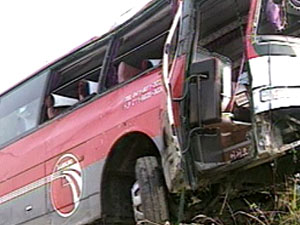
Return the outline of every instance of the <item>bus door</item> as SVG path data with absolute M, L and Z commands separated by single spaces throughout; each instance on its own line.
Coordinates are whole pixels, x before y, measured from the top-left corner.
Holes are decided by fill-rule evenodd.
M 232 105 L 235 105 L 237 88 L 242 77 L 243 68 L 245 68 L 243 60 L 244 50 L 244 35 L 243 30 L 246 25 L 250 2 L 250 0 L 242 0 L 237 3 L 233 0 L 208 0 L 206 1 L 195 1 L 195 7 L 185 7 L 186 12 L 183 14 L 190 14 L 194 16 L 190 23 L 184 24 L 181 30 L 185 30 L 185 26 L 192 26 L 189 24 L 195 24 L 189 30 L 195 29 L 194 31 L 186 34 L 192 36 L 192 47 L 190 47 L 190 51 L 186 50 L 190 57 L 187 61 L 189 64 L 187 71 L 185 80 L 187 85 L 184 103 L 184 110 L 182 114 L 185 122 L 186 131 L 185 135 L 186 139 L 183 152 L 190 160 L 187 166 L 193 177 L 194 172 L 208 173 L 221 166 L 226 167 L 229 163 L 244 159 L 251 154 L 251 137 L 250 139 L 251 126 L 250 111 L 247 102 L 245 102 L 245 108 L 242 112 L 245 119 L 237 116 Z M 184 40 L 189 38 L 182 37 L 179 39 Z
M 40 113 L 43 103 L 43 99 L 44 87 L 47 79 L 48 71 L 39 74 L 0 97 L 0 162 L 1 166 L 0 175 L 0 224 L 48 224 L 46 204 L 46 184 L 48 179 L 45 175 L 44 165 L 45 157 L 45 141 L 47 134 L 44 132 L 36 132 L 38 126 Z
M 166 93 L 166 111 L 164 117 L 164 126 L 167 139 L 166 140 L 167 147 L 162 157 L 162 161 L 165 178 L 168 188 L 171 192 L 180 187 L 174 184 L 178 182 L 178 178 L 182 180 L 181 162 L 182 158 L 181 151 L 181 137 L 180 132 L 179 103 L 174 101 L 174 98 L 182 96 L 184 64 L 185 62 L 185 57 L 178 57 L 177 45 L 179 38 L 179 33 L 180 21 L 182 14 L 183 2 L 178 0 L 178 7 L 171 26 L 169 30 L 169 33 L 165 43 L 163 58 L 163 80 Z

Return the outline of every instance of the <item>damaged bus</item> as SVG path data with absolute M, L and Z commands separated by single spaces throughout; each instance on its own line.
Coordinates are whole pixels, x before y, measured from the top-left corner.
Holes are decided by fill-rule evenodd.
M 285 182 L 285 176 L 299 173 L 300 113 L 300 79 L 298 85 L 297 68 L 300 57 L 300 0 L 152 0 L 130 20 L 117 26 L 101 37 L 93 39 L 42 69 L 0 96 L 0 216 L 0 224 L 131 224 L 150 221 L 161 224 L 186 210 L 190 215 L 215 205 L 219 195 L 231 198 Z

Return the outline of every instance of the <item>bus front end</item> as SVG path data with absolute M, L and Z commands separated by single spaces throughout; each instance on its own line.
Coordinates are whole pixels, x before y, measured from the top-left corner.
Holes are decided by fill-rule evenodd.
M 295 174 L 299 171 L 300 145 L 300 79 L 298 66 L 300 61 L 300 1 L 294 0 L 243 0 L 239 1 L 231 0 L 197 0 L 184 2 L 185 15 L 194 15 L 190 12 L 196 12 L 190 23 L 195 27 L 188 70 L 185 78 L 184 95 L 180 98 L 175 99 L 180 105 L 181 125 L 178 129 L 178 133 L 186 180 L 187 186 L 194 190 L 201 189 L 209 184 L 230 183 L 235 186 L 252 183 L 255 188 L 270 184 L 269 180 L 264 177 L 273 177 L 274 165 L 278 165 L 278 177 Z M 188 2 L 192 2 L 197 10 L 189 10 Z M 256 174 L 263 174 L 259 180 Z M 243 186 L 236 189 L 242 190 Z M 191 34 L 187 32 L 186 36 Z
M 247 46 L 248 65 L 250 69 L 251 77 L 250 81 L 251 87 L 254 137 L 255 137 L 258 156 L 261 158 L 279 155 L 284 153 L 288 150 L 297 148 L 300 144 L 300 80 L 299 73 L 300 51 L 300 31 L 299 27 L 300 11 L 299 12 L 300 1 L 292 0 L 284 1 L 262 0 L 257 0 L 253 11 L 254 13 L 248 25 Z

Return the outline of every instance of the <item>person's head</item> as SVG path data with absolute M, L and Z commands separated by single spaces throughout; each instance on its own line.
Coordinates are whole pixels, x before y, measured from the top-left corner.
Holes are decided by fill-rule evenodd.
M 85 98 L 85 97 L 89 95 L 89 90 L 88 83 L 86 81 L 82 80 L 81 79 L 78 83 L 78 94 L 79 100 L 81 100 Z
M 52 95 L 48 95 L 45 99 L 45 103 L 46 107 L 51 108 L 49 107 L 53 107 L 54 103 L 54 97 Z

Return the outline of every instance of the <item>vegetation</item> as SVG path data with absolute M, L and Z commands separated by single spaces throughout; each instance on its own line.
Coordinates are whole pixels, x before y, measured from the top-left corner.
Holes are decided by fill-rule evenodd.
M 285 183 L 275 188 L 271 188 L 268 190 L 259 191 L 259 192 L 248 196 L 244 196 L 237 199 L 227 199 L 225 196 L 222 203 L 216 203 L 215 211 L 205 214 L 199 214 L 192 218 L 190 222 L 182 223 L 174 223 L 172 224 L 185 225 L 300 225 L 300 174 L 297 174 L 295 177 L 287 179 Z M 162 225 L 149 221 L 142 221 L 137 224 L 158 225 Z M 167 222 L 163 225 L 171 225 L 171 222 Z

